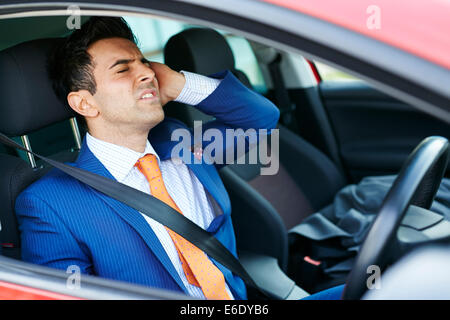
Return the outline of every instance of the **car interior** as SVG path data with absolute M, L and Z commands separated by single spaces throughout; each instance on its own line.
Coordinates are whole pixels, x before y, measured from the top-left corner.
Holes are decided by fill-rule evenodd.
M 218 30 L 199 26 L 187 25 L 172 32 L 164 19 L 141 18 L 129 19 L 130 26 L 138 33 L 145 32 L 145 26 L 159 23 L 157 30 L 163 43 L 162 47 L 142 52 L 150 58 L 155 57 L 177 71 L 183 70 L 208 75 L 228 69 L 246 86 L 266 96 L 280 108 L 281 114 L 279 125 L 279 171 L 274 175 L 260 175 L 261 164 L 229 164 L 219 171 L 231 199 L 233 220 L 239 254 L 243 264 L 268 287 L 277 287 L 280 298 L 299 297 L 304 294 L 302 283 L 295 283 L 289 273 L 289 246 L 288 231 L 310 215 L 330 205 L 338 191 L 347 185 L 357 183 L 364 177 L 397 173 L 412 150 L 427 136 L 440 136 L 450 138 L 450 128 L 447 124 L 377 90 L 362 80 L 327 80 L 315 63 L 295 53 L 285 52 Z M 46 57 L 62 36 L 68 35 L 63 17 L 0 19 L 0 30 L 15 30 L 0 45 L 0 131 L 36 152 L 62 162 L 71 162 L 76 158 L 85 132 L 77 124 L 74 113 L 56 98 L 46 72 Z M 7 146 L 0 146 L 0 200 L 4 204 L 0 214 L 2 255 L 20 260 L 20 237 L 14 212 L 15 199 L 20 192 L 51 169 L 48 165 L 30 155 Z M 207 121 L 212 119 L 192 107 L 171 101 L 165 108 L 166 116 L 181 120 L 191 128 L 195 120 Z M 248 50 L 240 52 L 231 46 L 235 38 L 244 43 Z M 43 27 L 35 32 L 20 33 L 25 29 L 42 22 Z M 251 67 L 241 68 L 242 61 L 251 57 Z M 270 191 L 274 188 L 283 191 L 276 193 Z M 272 273 L 271 279 L 267 279 L 268 272 Z M 318 290 L 319 286 L 307 290 Z

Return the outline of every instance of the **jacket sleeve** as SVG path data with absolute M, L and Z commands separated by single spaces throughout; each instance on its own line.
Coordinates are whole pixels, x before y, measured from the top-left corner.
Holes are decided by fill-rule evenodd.
M 203 151 L 215 140 L 206 141 L 204 134 L 211 129 L 215 131 L 210 131 L 211 135 L 220 135 L 222 139 L 221 143 L 216 141 L 216 145 L 220 144 L 222 147 L 214 153 L 216 159 L 221 159 L 220 163 L 215 165 L 220 168 L 230 157 L 227 157 L 227 152 L 233 151 L 233 159 L 235 160 L 242 155 L 238 153 L 236 148 L 240 139 L 245 138 L 245 152 L 247 152 L 251 146 L 259 141 L 260 133 L 264 132 L 270 135 L 272 131 L 276 126 L 280 115 L 279 109 L 269 100 L 256 92 L 247 88 L 229 71 L 225 71 L 211 76 L 217 78 L 223 78 L 220 84 L 213 93 L 212 93 L 195 107 L 206 114 L 213 116 L 216 119 L 202 125 L 203 136 L 202 143 Z M 239 131 L 245 134 L 238 135 Z M 194 127 L 194 137 L 196 136 Z M 218 158 L 217 152 L 220 154 Z
M 22 260 L 33 263 L 59 269 L 66 271 L 80 268 L 80 272 L 86 274 L 93 274 L 92 265 L 88 256 L 82 249 L 70 231 L 49 204 L 44 200 L 26 191 L 19 195 L 16 201 L 15 209 L 21 235 L 21 244 Z

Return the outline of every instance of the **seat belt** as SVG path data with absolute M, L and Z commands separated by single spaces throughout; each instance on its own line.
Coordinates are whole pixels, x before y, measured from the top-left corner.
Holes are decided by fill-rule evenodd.
M 275 100 L 278 107 L 280 111 L 280 116 L 283 124 L 294 132 L 298 132 L 298 127 L 293 114 L 295 110 L 296 106 L 290 99 L 288 91 L 285 85 L 280 66 L 282 58 L 282 54 L 278 53 L 277 54 L 274 60 L 268 64 L 268 68 L 270 72 L 274 88 Z
M 196 224 L 162 201 L 150 195 L 121 183 L 85 170 L 62 163 L 35 153 L 17 143 L 0 132 L 0 142 L 6 145 L 29 153 L 41 159 L 45 162 L 108 196 L 117 200 L 133 208 L 169 228 L 202 250 L 209 256 L 237 275 L 248 285 L 257 290 L 258 293 L 264 297 L 272 299 L 276 295 L 272 295 L 259 287 L 250 276 L 236 257 L 218 240 L 210 233 L 198 226 Z

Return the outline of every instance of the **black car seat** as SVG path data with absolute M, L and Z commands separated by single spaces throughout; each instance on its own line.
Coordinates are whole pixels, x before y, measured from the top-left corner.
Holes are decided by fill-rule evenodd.
M 0 52 L 0 132 L 12 137 L 20 137 L 26 143 L 29 134 L 39 134 L 40 130 L 44 128 L 61 129 L 60 122 L 73 118 L 74 114 L 69 107 L 61 103 L 54 93 L 47 75 L 46 66 L 48 52 L 58 43 L 59 39 L 41 39 L 25 42 L 4 50 Z M 14 211 L 15 200 L 19 193 L 34 181 L 47 172 L 51 168 L 43 165 L 37 158 L 34 166 L 20 157 L 5 153 L 0 153 L 0 202 L 2 206 L 0 213 L 0 237 L 3 255 L 17 259 L 21 259 L 20 246 L 20 236 Z M 69 147 L 65 150 L 49 156 L 60 161 L 72 161 L 78 156 L 78 149 L 73 142 L 73 148 Z M 48 131 L 42 135 L 55 137 L 53 130 L 51 135 Z M 66 121 L 65 130 L 70 126 L 70 122 Z
M 236 233 L 238 249 L 269 255 L 278 259 L 279 266 L 285 271 L 288 257 L 287 230 L 301 222 L 305 217 L 331 203 L 335 194 L 345 185 L 345 179 L 334 163 L 323 153 L 306 141 L 283 126 L 279 124 L 279 152 L 280 164 L 278 173 L 274 175 L 260 175 L 261 164 L 231 164 L 224 167 L 220 172 L 232 202 L 233 221 Z M 183 31 L 169 39 L 164 50 L 165 63 L 173 69 L 178 71 L 183 70 L 208 75 L 227 69 L 231 71 L 245 86 L 252 88 L 248 78 L 242 71 L 236 70 L 233 53 L 225 38 L 219 32 L 204 28 L 192 28 Z M 173 102 L 165 107 L 166 116 L 176 117 L 192 127 L 195 120 L 207 121 L 211 118 L 192 107 Z M 274 194 L 273 190 L 279 190 Z

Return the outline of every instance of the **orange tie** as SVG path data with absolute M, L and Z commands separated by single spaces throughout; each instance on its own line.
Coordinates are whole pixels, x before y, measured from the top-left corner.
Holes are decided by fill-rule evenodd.
M 185 274 L 190 284 L 200 287 L 203 293 L 207 299 L 229 300 L 230 298 L 226 290 L 224 277 L 222 273 L 209 259 L 204 252 L 179 235 L 168 228 L 166 228 L 174 243 L 178 253 Z M 182 214 L 180 210 L 166 190 L 156 156 L 151 154 L 148 154 L 138 160 L 136 164 L 137 168 L 142 172 L 149 182 L 151 193 L 153 196 L 164 202 Z

